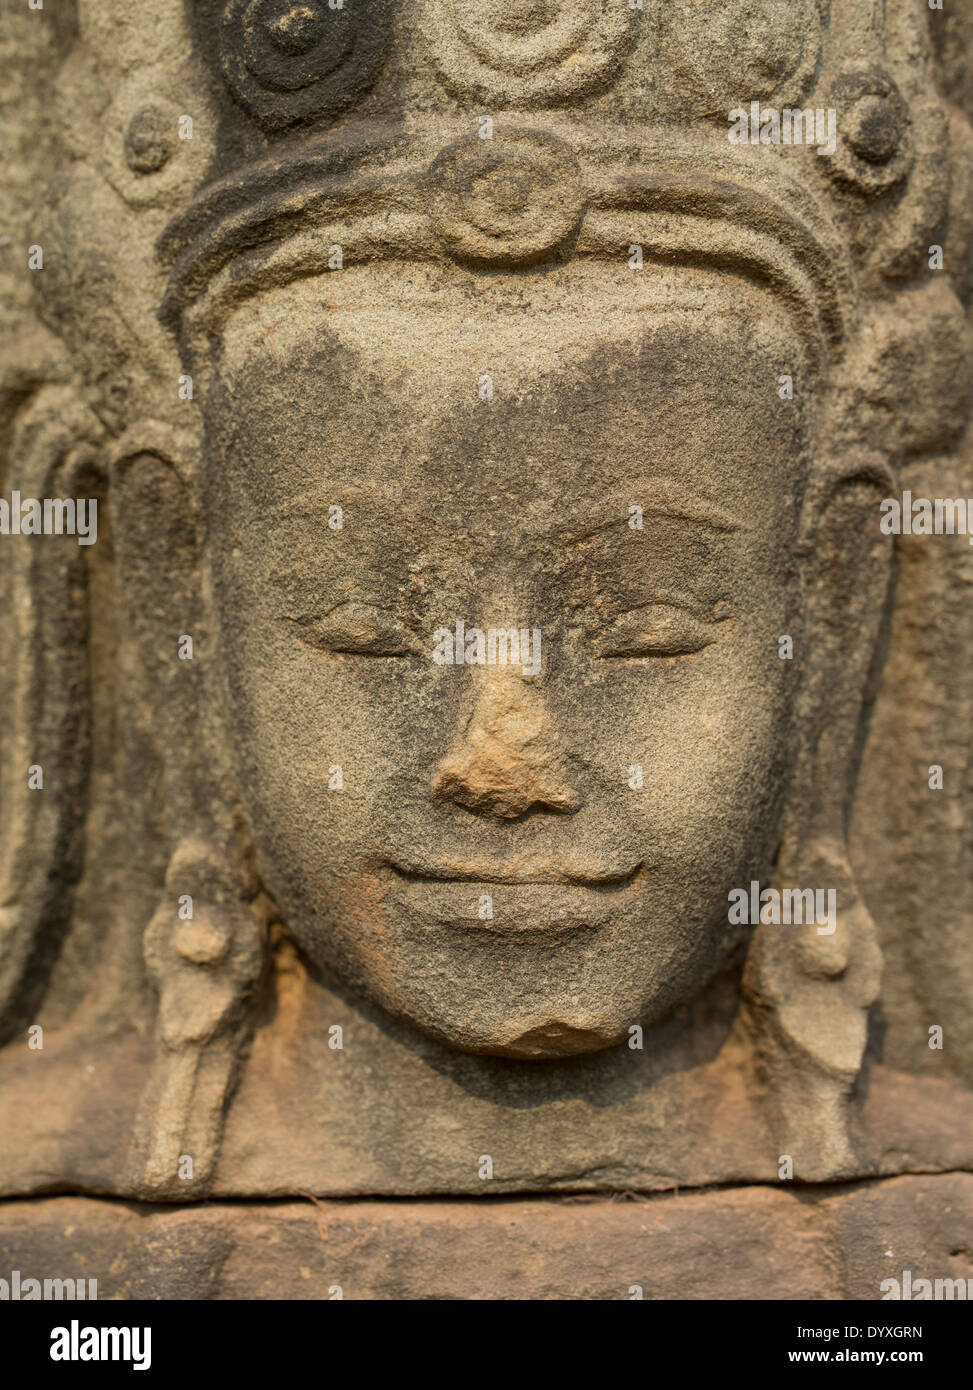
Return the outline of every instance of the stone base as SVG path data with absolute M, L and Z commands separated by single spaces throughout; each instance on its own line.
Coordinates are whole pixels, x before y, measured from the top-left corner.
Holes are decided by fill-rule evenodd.
M 99 1299 L 329 1299 L 393 1300 L 629 1299 L 640 1285 L 645 1299 L 877 1299 L 887 1278 L 973 1278 L 973 1173 L 898 1177 L 837 1187 L 760 1186 L 642 1196 L 325 1201 L 227 1202 L 165 1207 L 86 1197 L 56 1197 L 0 1202 L 0 1277 L 97 1279 Z

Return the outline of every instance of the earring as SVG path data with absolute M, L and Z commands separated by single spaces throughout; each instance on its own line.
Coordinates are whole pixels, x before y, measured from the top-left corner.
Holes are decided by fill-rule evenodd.
M 882 962 L 875 923 L 857 890 L 845 850 L 837 844 L 819 840 L 808 847 L 782 878 L 783 884 L 824 885 L 835 893 L 833 919 L 797 925 L 759 922 L 748 959 L 744 983 L 751 1018 L 755 1025 L 759 1068 L 768 1084 L 774 1134 L 781 1153 L 793 1157 L 795 1175 L 808 1182 L 853 1176 L 858 1166 L 848 1130 L 848 1103 L 865 1051 L 869 1009 L 879 996 Z
M 166 892 L 143 935 L 146 966 L 159 992 L 155 1063 L 134 1130 L 133 1181 L 141 1193 L 148 1187 L 156 1196 L 198 1196 L 207 1190 L 215 1172 L 225 1110 L 236 1079 L 240 1055 L 250 1031 L 249 1001 L 261 981 L 266 961 L 266 916 L 256 900 L 256 884 L 233 864 L 237 856 L 204 839 L 182 839 L 172 855 L 165 880 Z

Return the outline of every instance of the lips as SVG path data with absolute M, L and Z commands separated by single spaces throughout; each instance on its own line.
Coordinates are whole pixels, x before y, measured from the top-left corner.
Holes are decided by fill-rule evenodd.
M 393 873 L 405 880 L 418 883 L 456 883 L 519 886 L 529 885 L 582 887 L 602 891 L 618 891 L 631 885 L 643 866 L 641 861 L 626 867 L 604 867 L 597 869 L 567 863 L 556 868 L 544 860 L 526 859 L 504 866 L 486 861 L 471 861 L 458 866 L 448 865 L 429 867 L 416 862 L 388 861 Z
M 515 867 L 468 863 L 463 865 L 440 865 L 433 869 L 390 865 L 392 877 L 409 909 L 431 924 L 494 933 L 561 932 L 595 928 L 610 923 L 636 896 L 643 867 L 640 862 L 625 869 L 555 868 L 549 864 L 525 863 Z

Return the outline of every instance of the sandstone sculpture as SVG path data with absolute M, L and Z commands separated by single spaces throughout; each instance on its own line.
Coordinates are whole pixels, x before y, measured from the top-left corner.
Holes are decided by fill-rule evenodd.
M 4 664 L 0 822 L 0 1246 L 26 1265 L 58 1250 L 68 1203 L 77 1240 L 117 1267 L 120 1294 L 278 1296 L 252 1272 L 213 1287 L 165 1254 L 275 1231 L 278 1284 L 310 1264 L 312 1296 L 618 1296 L 777 1296 L 758 1255 L 792 1244 L 799 1210 L 816 1253 L 793 1279 L 793 1295 L 878 1297 L 888 1245 L 908 1246 L 913 1268 L 966 1278 L 973 1218 L 970 671 L 973 561 L 963 507 L 973 492 L 969 443 L 973 22 L 920 0 L 347 0 L 9 4 L 2 410 L 9 534 L 0 535 Z M 552 1262 L 478 1290 L 433 1272 L 437 1241 L 493 1249 L 496 1195 L 528 1196 Z M 741 1251 L 736 1284 L 685 1273 L 684 1245 L 640 1244 L 610 1196 L 635 1193 Z M 110 1195 L 155 1203 L 156 1261 L 145 1273 L 143 1236 L 103 1212 Z M 44 534 L 54 499 L 90 500 L 98 534 Z M 320 1223 L 361 1235 L 342 1255 L 307 1255 Z M 378 1253 L 397 1244 L 421 1252 L 412 1273 L 390 1282 Z M 242 1197 L 294 1199 L 260 1217 L 231 1205 Z M 609 1244 L 604 1264 L 584 1263 L 594 1230 Z M 466 1197 L 450 1216 L 416 1198 Z

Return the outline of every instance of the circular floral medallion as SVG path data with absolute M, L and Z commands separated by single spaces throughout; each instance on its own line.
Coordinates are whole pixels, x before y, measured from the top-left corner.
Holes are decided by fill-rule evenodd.
M 669 20 L 673 42 L 673 56 L 679 67 L 693 78 L 698 92 L 708 100 L 716 114 L 752 100 L 799 101 L 814 74 L 820 49 L 821 23 L 819 0 L 736 0 L 673 0 Z
M 455 259 L 476 265 L 514 267 L 532 264 L 561 255 L 580 224 L 584 209 L 579 170 L 570 147 L 551 136 L 533 131 L 513 131 L 482 140 L 475 136 L 449 144 L 431 164 L 427 182 L 430 197 L 429 216 L 443 244 Z
M 381 66 L 389 36 L 387 0 L 348 0 L 333 9 L 327 0 L 228 0 L 221 25 L 221 57 L 225 78 L 236 99 L 269 130 L 334 114 L 361 97 Z
M 422 22 L 426 40 L 436 56 L 443 83 L 462 96 L 508 104 L 554 105 L 613 77 L 634 41 L 645 15 L 626 0 L 423 0 Z
M 193 120 L 189 112 L 202 116 L 198 95 L 180 72 L 160 67 L 141 68 L 120 86 L 100 127 L 102 133 L 100 163 L 107 180 L 130 206 L 168 206 L 187 200 L 202 178 L 212 157 L 211 122 L 205 119 Z
M 829 102 L 837 110 L 838 134 L 836 151 L 828 162 L 830 171 L 837 180 L 869 196 L 876 196 L 892 188 L 906 177 L 911 168 L 914 157 L 909 110 L 895 83 L 888 75 L 878 71 L 849 73 L 837 79 L 832 87 Z

